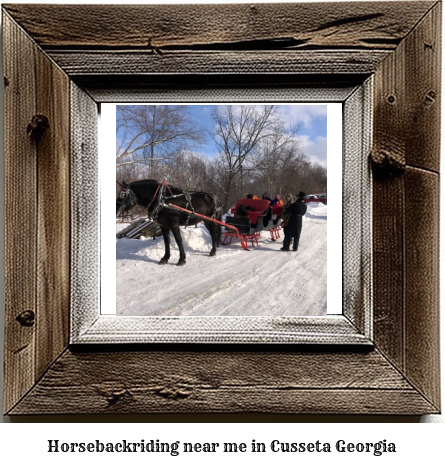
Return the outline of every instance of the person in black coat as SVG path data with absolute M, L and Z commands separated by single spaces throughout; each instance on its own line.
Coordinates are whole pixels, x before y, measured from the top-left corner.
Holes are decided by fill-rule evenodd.
M 285 237 L 283 243 L 282 251 L 289 251 L 291 239 L 293 238 L 293 252 L 298 250 L 300 236 L 302 228 L 302 218 L 305 214 L 307 210 L 307 207 L 303 200 L 306 195 L 304 192 L 300 192 L 296 201 L 294 203 L 292 194 L 286 194 L 286 204 L 284 207 L 284 225 L 283 229 Z

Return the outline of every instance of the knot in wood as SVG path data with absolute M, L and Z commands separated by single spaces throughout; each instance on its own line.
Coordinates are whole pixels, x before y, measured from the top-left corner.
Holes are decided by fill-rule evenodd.
M 49 126 L 49 122 L 48 118 L 44 115 L 34 115 L 31 120 L 27 127 L 27 133 L 31 138 L 38 141 Z
M 427 93 L 424 100 L 426 105 L 430 105 L 434 103 L 436 99 L 436 92 L 433 90 L 431 90 L 427 92 Z
M 122 399 L 127 397 L 131 397 L 130 393 L 127 389 L 123 388 L 114 388 L 107 386 L 101 386 L 96 388 L 97 392 L 101 396 L 106 400 L 109 406 L 115 405 Z
M 33 326 L 35 322 L 35 314 L 32 310 L 28 310 L 21 313 L 16 317 L 16 321 L 18 321 L 22 326 L 29 327 Z
M 113 405 L 115 404 L 123 397 L 128 393 L 126 390 L 122 390 L 120 391 L 116 391 L 108 393 L 105 397 L 109 405 Z
M 379 149 L 372 152 L 370 157 L 371 161 L 371 164 L 374 176 L 379 177 L 383 177 L 398 176 L 404 173 L 406 165 L 405 159 L 402 153 L 395 150 Z
M 191 395 L 191 391 L 187 389 L 182 389 L 178 387 L 163 387 L 155 390 L 155 394 L 165 399 L 174 400 L 183 399 L 188 397 Z

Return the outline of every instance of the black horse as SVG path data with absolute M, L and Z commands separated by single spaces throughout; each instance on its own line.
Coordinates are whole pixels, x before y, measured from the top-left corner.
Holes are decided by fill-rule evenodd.
M 165 254 L 158 264 L 167 264 L 170 257 L 170 231 L 172 231 L 180 252 L 180 257 L 177 265 L 186 265 L 185 254 L 179 227 L 183 225 L 195 225 L 203 220 L 212 238 L 212 248 L 209 256 L 215 256 L 221 233 L 221 227 L 218 223 L 203 219 L 197 216 L 174 209 L 171 205 L 175 205 L 201 215 L 221 221 L 222 208 L 217 197 L 206 192 L 191 192 L 182 190 L 164 183 L 159 183 L 155 180 L 142 180 L 129 183 L 119 183 L 121 190 L 116 201 L 116 215 L 127 212 L 137 204 L 148 209 L 148 213 L 159 225 L 162 231 L 165 247 Z

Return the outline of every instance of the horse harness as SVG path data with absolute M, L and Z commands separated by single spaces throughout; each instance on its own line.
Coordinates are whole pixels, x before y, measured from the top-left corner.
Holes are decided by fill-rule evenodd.
M 167 201 L 176 198 L 185 197 L 186 201 L 186 209 L 192 211 L 187 216 L 186 222 L 181 225 L 187 227 L 191 217 L 193 217 L 195 212 L 192 202 L 192 196 L 195 194 L 206 194 L 212 197 L 214 208 L 210 218 L 214 219 L 219 211 L 223 211 L 219 205 L 217 208 L 218 200 L 215 194 L 202 191 L 200 192 L 192 192 L 186 191 L 176 188 L 175 189 L 180 191 L 181 193 L 175 195 L 171 190 L 169 185 L 164 181 L 159 184 L 151 201 L 147 207 L 147 216 L 152 219 L 153 222 L 157 223 L 157 219 L 160 212 L 164 207 L 168 208 L 168 204 Z M 119 198 L 124 198 L 130 196 L 136 197 L 129 187 L 120 191 Z M 154 202 L 157 201 L 153 210 L 150 214 L 150 209 Z M 167 197 L 166 192 L 167 188 L 171 195 Z M 124 208 L 122 206 L 119 212 Z
M 130 202 L 136 204 L 137 202 L 135 199 L 135 195 L 131 190 L 130 188 L 121 188 L 121 190 L 118 197 L 120 199 L 124 199 L 128 197 L 130 198 Z M 125 205 L 121 205 L 116 215 L 117 216 L 122 216 L 123 218 L 123 213 L 125 209 Z

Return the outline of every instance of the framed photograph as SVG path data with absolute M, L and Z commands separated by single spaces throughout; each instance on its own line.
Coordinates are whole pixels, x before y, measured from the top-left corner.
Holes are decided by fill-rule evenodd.
M 441 2 L 395 2 L 193 5 L 4 5 L 2 10 L 5 117 L 5 414 L 200 413 L 377 414 L 415 415 L 440 412 L 439 359 L 439 229 Z M 297 253 L 282 251 L 266 223 L 268 207 L 250 210 L 248 231 L 240 235 L 240 199 L 281 187 L 257 171 L 266 156 L 259 145 L 240 163 L 232 181 L 219 191 L 221 209 L 198 207 L 192 197 L 208 190 L 207 185 L 176 185 L 160 175 L 180 180 L 179 159 L 163 153 L 157 172 L 153 144 L 147 171 L 139 170 L 132 179 L 122 179 L 112 159 L 115 150 L 118 165 L 131 164 L 107 138 L 125 146 L 125 138 L 116 126 L 116 109 L 151 107 L 158 110 L 185 108 L 194 124 L 186 130 L 189 137 L 200 124 L 189 115 L 207 106 L 216 125 L 251 109 L 251 116 L 272 108 L 277 118 L 298 105 L 326 106 L 327 123 L 326 190 L 306 192 L 291 179 L 292 194 L 330 194 L 330 218 L 314 211 L 324 223 L 312 229 L 303 216 L 302 240 Z M 193 246 L 167 252 L 167 242 L 154 246 L 151 239 L 116 238 L 116 214 L 125 215 L 136 205 L 152 211 L 137 189 L 155 174 L 161 198 L 151 216 L 152 223 L 179 235 L 186 244 L 192 231 L 204 238 L 205 228 L 193 224 L 200 214 L 211 237 L 198 254 Z M 259 281 L 248 278 L 264 263 L 288 283 L 273 294 L 264 274 Z M 212 229 L 217 219 L 225 235 L 236 229 L 235 241 L 212 252 Z M 166 210 L 186 220 L 188 229 L 175 231 L 162 216 Z M 216 182 L 236 168 L 222 164 L 219 171 L 207 170 L 203 180 Z M 295 146 L 301 139 L 291 131 L 288 117 L 279 136 Z M 303 290 L 298 282 L 318 260 L 319 268 Z M 308 257 L 310 236 L 316 253 L 306 266 L 287 268 Z M 175 195 L 186 199 L 186 213 L 175 210 Z M 193 283 L 201 280 L 206 289 L 186 295 Z M 213 138 L 224 157 L 223 131 Z M 257 220 L 262 222 L 262 243 L 256 242 Z M 322 228 L 326 238 L 315 241 Z
M 341 314 L 341 249 L 334 246 L 341 242 L 342 194 L 342 103 L 234 104 L 199 104 L 106 104 L 101 106 L 101 122 L 104 126 L 104 149 L 99 143 L 101 182 L 101 248 L 106 251 L 116 248 L 116 257 L 102 252 L 101 270 L 116 269 L 113 275 L 101 272 L 102 288 L 116 280 L 116 293 L 101 294 L 101 313 L 123 316 L 168 317 L 212 317 L 237 318 L 239 326 L 242 317 L 273 317 L 324 316 L 335 309 Z M 335 201 L 332 209 L 333 219 L 327 228 L 327 190 Z M 327 257 L 339 270 L 328 275 Z M 116 163 L 111 163 L 109 154 L 116 150 Z M 116 145 L 109 135 L 116 126 Z M 164 241 L 163 226 L 171 237 L 169 241 Z M 297 92 L 293 92 L 293 98 L 304 98 Z M 328 309 L 328 282 L 331 290 Z M 291 255 L 276 252 L 299 252 Z M 246 254 L 245 250 L 259 253 Z
M 263 105 L 259 104 L 177 105 L 102 105 L 101 120 L 104 124 L 104 144 L 101 173 L 101 288 L 116 288 L 116 292 L 101 293 L 91 328 L 82 326 L 84 315 L 73 300 L 72 313 L 80 315 L 79 323 L 80 333 L 75 342 L 125 341 L 130 333 L 134 342 L 309 342 L 346 342 L 369 343 L 341 313 L 353 313 L 352 306 L 342 305 L 342 249 L 337 246 L 342 240 L 342 149 L 351 154 L 345 165 L 348 172 L 357 174 L 345 188 L 350 196 L 360 197 L 362 190 L 368 190 L 368 195 L 356 213 L 348 204 L 343 210 L 353 219 L 355 227 L 345 228 L 353 238 L 357 224 L 370 231 L 370 198 L 369 167 L 365 157 L 352 148 L 354 140 L 363 140 L 361 126 L 354 126 L 354 121 L 361 120 L 370 100 L 363 97 L 362 89 L 342 89 L 349 137 L 343 142 L 343 103 Z M 242 195 L 243 189 L 254 191 L 274 183 L 284 199 L 299 180 L 301 188 L 313 187 L 312 193 L 328 190 L 334 201 L 332 208 L 333 218 L 327 235 L 327 200 L 316 196 L 303 196 L 305 226 L 297 259 L 283 253 L 285 228 L 281 228 L 286 205 L 272 211 L 272 199 L 264 200 L 270 194 Z M 148 131 L 157 124 L 163 131 L 171 118 L 175 118 L 175 132 L 180 124 L 192 126 L 182 132 L 189 135 L 195 130 L 208 143 L 192 152 L 183 150 L 181 158 L 175 154 L 174 133 L 170 142 L 174 149 L 167 163 L 162 163 L 162 156 L 169 148 L 160 143 L 153 147 L 159 150 L 156 164 L 144 157 L 145 132 L 138 141 L 137 136 L 148 120 Z M 176 267 L 158 267 L 164 260 L 165 245 L 159 230 L 153 239 L 152 225 L 177 219 L 182 212 L 171 212 L 170 202 L 177 202 L 179 208 L 192 208 L 195 197 L 197 210 L 183 215 L 180 235 L 190 266 Z M 256 146 L 247 148 L 243 172 L 231 181 L 225 173 L 239 161 L 239 138 L 230 133 L 237 124 L 246 131 L 258 131 Z M 328 182 L 325 168 L 305 155 L 301 145 L 319 141 L 321 146 L 314 149 L 329 169 L 334 182 Z M 234 141 L 233 153 L 215 155 L 219 144 L 228 145 L 213 132 L 213 118 L 218 120 L 218 128 L 226 139 Z M 276 99 L 273 91 L 245 89 L 243 101 Z M 178 186 L 191 186 L 205 193 L 175 188 L 145 179 L 163 179 L 167 176 Z M 322 89 L 317 99 L 333 100 L 342 98 L 338 90 Z M 372 276 L 357 262 L 348 261 L 346 254 L 344 263 L 358 275 Z M 118 139 L 116 168 L 109 155 L 115 148 L 110 132 L 116 125 Z M 358 256 L 372 253 L 363 251 L 370 243 L 365 234 L 356 244 Z M 351 278 L 346 295 L 357 291 L 369 294 L 370 282 L 359 290 Z M 320 120 L 313 142 L 303 131 L 308 132 L 312 119 Z M 308 98 L 306 90 L 293 89 L 289 95 L 301 102 Z M 205 162 L 203 179 L 195 178 L 197 159 Z M 175 266 L 179 252 L 172 236 L 170 247 Z M 250 207 L 250 216 L 237 214 L 235 205 Z M 201 90 L 188 98 L 210 100 L 210 96 Z M 168 204 L 161 212 L 157 200 L 161 194 Z M 243 231 L 241 238 L 234 236 L 230 223 Z M 118 222 L 116 226 L 116 182 L 118 178 Z M 213 226 L 218 231 L 219 241 L 212 240 Z M 186 174 L 190 158 L 193 162 L 192 174 Z M 147 199 L 132 203 L 130 195 Z M 199 121 L 203 121 L 210 129 L 200 130 Z M 147 219 L 146 206 L 150 212 L 157 220 Z M 229 93 L 223 90 L 219 99 L 229 98 Z M 137 181 L 127 185 L 121 176 Z M 313 335 L 314 324 L 323 331 Z M 221 212 L 215 217 L 215 201 Z M 183 146 L 187 139 L 183 135 L 179 143 Z M 224 190 L 232 193 L 224 200 Z M 212 249 L 216 241 L 224 245 Z M 134 211 L 134 222 L 127 218 Z M 109 253 L 116 246 L 116 257 Z M 95 242 L 88 249 L 99 248 Z M 126 318 L 109 317 L 110 313 Z M 331 148 L 326 152 L 327 138 Z M 251 223 L 246 231 L 244 221 Z

